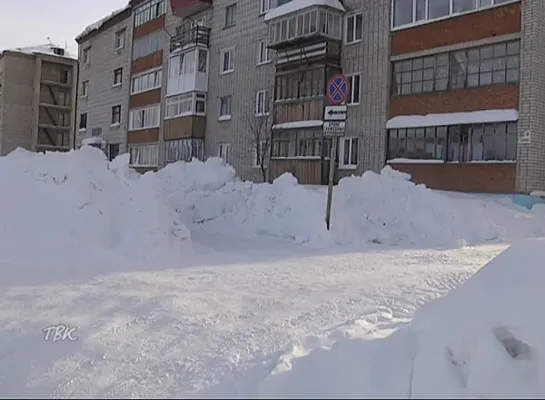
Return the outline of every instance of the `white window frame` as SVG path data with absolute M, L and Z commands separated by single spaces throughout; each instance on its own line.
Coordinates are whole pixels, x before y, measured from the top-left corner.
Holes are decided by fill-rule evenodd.
M 220 98 L 219 111 L 219 116 L 218 120 L 223 121 L 229 120 L 231 119 L 232 109 L 232 95 L 227 95 L 225 96 L 221 96 Z M 223 109 L 222 104 L 222 102 L 224 98 L 228 98 L 229 100 L 229 113 L 227 114 L 222 114 Z
M 112 106 L 111 125 L 109 126 L 114 127 L 120 126 L 121 122 L 122 114 L 122 106 L 120 105 L 114 105 L 116 106 Z M 113 121 L 114 113 L 114 109 L 117 109 L 115 108 L 119 108 L 119 120 L 116 122 Z
M 130 167 L 157 167 L 159 163 L 159 148 L 158 144 L 149 144 L 145 145 L 128 145 L 128 152 L 130 156 Z
M 350 74 L 346 75 L 348 79 L 350 86 L 350 88 L 348 96 L 346 100 L 346 104 L 349 106 L 353 106 L 358 105 L 361 103 L 361 92 L 362 78 L 362 74 L 360 73 L 352 73 L 354 74 Z M 353 87 L 354 81 L 354 77 L 357 77 L 355 76 L 359 76 L 359 86 L 358 97 L 357 101 L 353 101 L 354 93 Z
M 392 31 L 404 29 L 437 21 L 451 18 L 462 15 L 478 12 L 487 9 L 503 6 L 508 4 L 520 2 L 522 0 L 492 0 L 492 5 L 485 4 L 490 0 L 484 0 L 481 4 L 481 0 L 477 0 L 477 7 L 472 10 L 460 12 L 454 12 L 453 4 L 453 0 L 449 0 L 449 15 L 431 19 L 429 17 L 429 4 L 430 0 L 425 0 L 425 15 L 423 19 L 416 21 L 416 1 L 413 0 L 411 22 L 396 26 L 394 25 L 395 19 L 395 0 L 391 0 L 390 7 L 391 5 L 391 20 L 390 22 Z
M 263 15 L 268 12 L 271 8 L 271 0 L 259 0 L 260 2 L 260 8 L 259 15 Z
M 267 46 L 267 39 L 262 39 L 258 41 L 257 58 L 257 64 L 255 65 L 262 65 L 270 63 L 272 61 L 270 49 Z
M 149 91 L 156 90 L 162 86 L 162 67 L 158 68 L 155 68 L 145 71 L 133 76 L 131 79 L 131 86 L 130 90 L 132 95 Z M 136 84 L 141 79 L 143 83 L 144 77 L 149 84 L 149 75 L 153 75 L 154 82 L 156 85 L 148 87 L 142 90 L 135 90 Z M 144 86 L 143 84 L 139 86 Z
M 236 2 L 230 4 L 225 7 L 225 13 L 224 28 L 230 28 L 236 26 L 237 20 L 237 9 L 238 7 Z M 234 10 L 232 16 L 232 23 L 228 25 L 228 11 L 230 10 Z
M 81 98 L 86 98 L 88 97 L 89 85 L 89 80 L 85 80 L 87 81 L 83 81 L 81 85 Z
M 363 13 L 359 12 L 358 12 L 347 15 L 345 18 L 344 28 L 344 44 L 353 44 L 361 42 L 363 39 Z M 357 16 L 361 17 L 361 31 L 362 37 L 357 39 L 356 34 L 357 31 L 356 27 Z M 354 21 L 353 34 L 353 38 L 348 38 L 348 28 L 349 20 L 352 18 Z
M 88 122 L 88 113 L 86 112 L 82 113 L 80 113 L 78 123 L 78 128 L 79 132 L 84 132 L 87 130 Z M 81 125 L 82 117 L 85 116 L 85 125 L 83 128 Z
M 339 145 L 339 169 L 349 170 L 357 168 L 357 164 L 358 160 L 356 160 L 356 164 L 351 163 L 353 148 L 356 139 L 358 147 L 360 141 L 358 137 L 341 137 Z M 349 164 L 344 164 L 344 153 L 345 147 L 348 143 L 349 149 Z M 358 155 L 359 157 L 359 150 Z
M 255 168 L 262 168 L 259 164 L 258 155 L 258 150 L 254 140 L 253 149 L 254 156 L 253 159 L 253 165 L 251 165 Z M 263 152 L 263 147 L 266 147 L 267 141 L 263 140 L 259 142 L 259 147 L 261 152 Z M 267 154 L 264 159 L 264 166 L 262 167 L 267 168 L 268 166 L 268 162 L 271 154 Z M 270 148 L 268 149 L 266 148 L 265 150 L 270 150 Z
M 91 57 L 91 46 L 88 46 L 82 50 L 82 63 L 87 66 L 90 65 Z
M 217 156 L 221 158 L 228 164 L 230 163 L 231 155 L 230 143 L 220 143 L 218 146 L 217 152 Z
M 153 105 L 139 108 L 131 109 L 129 113 L 129 131 L 133 131 L 156 128 L 160 127 L 160 104 Z
M 114 51 L 118 51 L 124 48 L 125 46 L 126 29 L 122 29 L 114 33 Z
M 164 119 L 169 119 L 192 115 L 202 116 L 206 116 L 206 93 L 196 92 L 192 92 L 190 93 L 184 93 L 171 96 L 166 98 L 165 109 L 165 115 Z M 189 103 L 189 111 L 179 111 L 181 107 L 178 107 L 178 111 L 175 113 L 170 113 L 174 106 L 182 103 Z M 197 103 L 199 102 L 203 103 L 204 107 L 204 112 L 197 112 Z
M 222 75 L 234 72 L 235 66 L 235 48 L 233 47 L 229 47 L 231 48 L 227 48 L 220 51 L 220 75 Z M 229 59 L 229 69 L 225 70 L 223 70 L 224 62 L 224 58 L 226 54 L 230 54 Z
M 270 102 L 271 96 L 270 90 L 264 89 L 265 90 L 260 90 L 256 92 L 255 99 L 255 116 L 265 116 L 270 114 L 271 100 Z
M 114 72 L 114 79 L 112 87 L 117 87 L 122 86 L 123 82 L 123 68 L 122 67 L 114 69 L 113 74 Z M 120 79 L 117 83 L 116 80 L 117 77 L 116 72 L 119 71 L 121 72 L 119 76 L 120 76 Z

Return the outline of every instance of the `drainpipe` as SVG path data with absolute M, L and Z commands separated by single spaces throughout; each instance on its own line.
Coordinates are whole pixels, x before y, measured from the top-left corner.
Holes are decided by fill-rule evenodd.
M 79 57 L 79 48 L 80 46 L 78 44 L 78 56 L 75 71 L 76 75 L 75 90 L 73 90 L 73 93 L 75 97 L 73 104 L 74 104 L 74 115 L 73 136 L 73 149 L 76 149 L 77 127 L 78 116 L 77 109 L 78 104 L 79 76 L 80 72 Z

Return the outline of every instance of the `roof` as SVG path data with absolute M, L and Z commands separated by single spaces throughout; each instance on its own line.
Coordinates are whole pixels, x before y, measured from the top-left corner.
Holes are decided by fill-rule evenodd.
M 265 21 L 267 21 L 313 6 L 326 6 L 334 8 L 343 12 L 347 11 L 339 0 L 292 0 L 268 11 L 264 18 Z
M 78 58 L 77 55 L 64 48 L 64 47 L 53 44 L 44 44 L 42 45 L 33 46 L 27 47 L 22 47 L 10 49 L 6 49 L 6 51 L 17 52 L 28 54 L 45 54 L 57 57 L 76 59 Z M 59 48 L 64 50 L 64 55 L 59 55 L 54 53 L 54 48 Z
M 107 16 L 98 21 L 97 21 L 92 24 L 88 26 L 75 38 L 76 42 L 80 41 L 92 33 L 100 30 L 110 21 L 124 12 L 131 8 L 130 4 L 129 4 L 123 8 L 116 10 Z

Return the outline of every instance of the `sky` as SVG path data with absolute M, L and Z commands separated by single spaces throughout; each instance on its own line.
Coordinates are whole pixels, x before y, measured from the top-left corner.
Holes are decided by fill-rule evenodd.
M 124 7 L 129 0 L 0 0 L 0 51 L 12 48 L 33 46 L 47 43 L 48 36 L 52 42 L 63 47 L 67 44 L 70 50 L 77 50 L 77 45 L 73 39 L 89 25 L 106 16 L 115 10 Z

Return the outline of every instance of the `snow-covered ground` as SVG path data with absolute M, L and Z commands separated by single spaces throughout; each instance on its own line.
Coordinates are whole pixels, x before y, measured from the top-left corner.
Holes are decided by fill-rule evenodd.
M 468 307 L 474 317 L 480 300 L 467 289 L 467 304 L 452 306 L 440 317 L 424 308 L 416 322 L 387 337 L 391 331 L 409 323 L 416 308 L 456 288 L 516 238 L 542 236 L 545 229 L 545 211 L 538 207 L 529 212 L 516 206 L 507 199 L 438 193 L 410 183 L 407 176 L 392 170 L 344 179 L 335 190 L 331 233 L 324 228 L 325 190 L 299 186 L 289 174 L 268 185 L 238 181 L 233 170 L 218 160 L 172 164 L 159 172 L 139 176 L 130 171 L 126 154 L 109 163 L 100 151 L 86 147 L 67 154 L 33 154 L 20 150 L 0 159 L 0 184 L 3 188 L 0 216 L 0 397 L 69 397 L 302 396 L 444 395 L 455 393 L 432 386 L 442 379 L 454 389 L 462 387 L 440 371 L 439 347 L 449 347 L 457 364 L 469 363 L 466 354 L 477 332 L 470 318 L 452 317 L 450 311 Z M 54 341 L 43 329 L 61 325 L 75 327 L 74 339 Z M 443 335 L 433 322 L 453 325 L 469 336 L 469 342 Z M 478 373 L 454 368 L 471 382 L 479 379 Z M 428 384 L 424 367 L 429 362 L 436 374 Z M 382 385 L 373 374 L 391 375 L 391 384 Z M 510 320 L 497 313 L 496 326 L 508 325 Z M 346 333 L 367 341 L 345 339 Z M 339 342 L 331 352 L 321 348 Z M 541 277 L 524 275 L 530 282 Z M 514 305 L 498 302 L 505 309 Z

